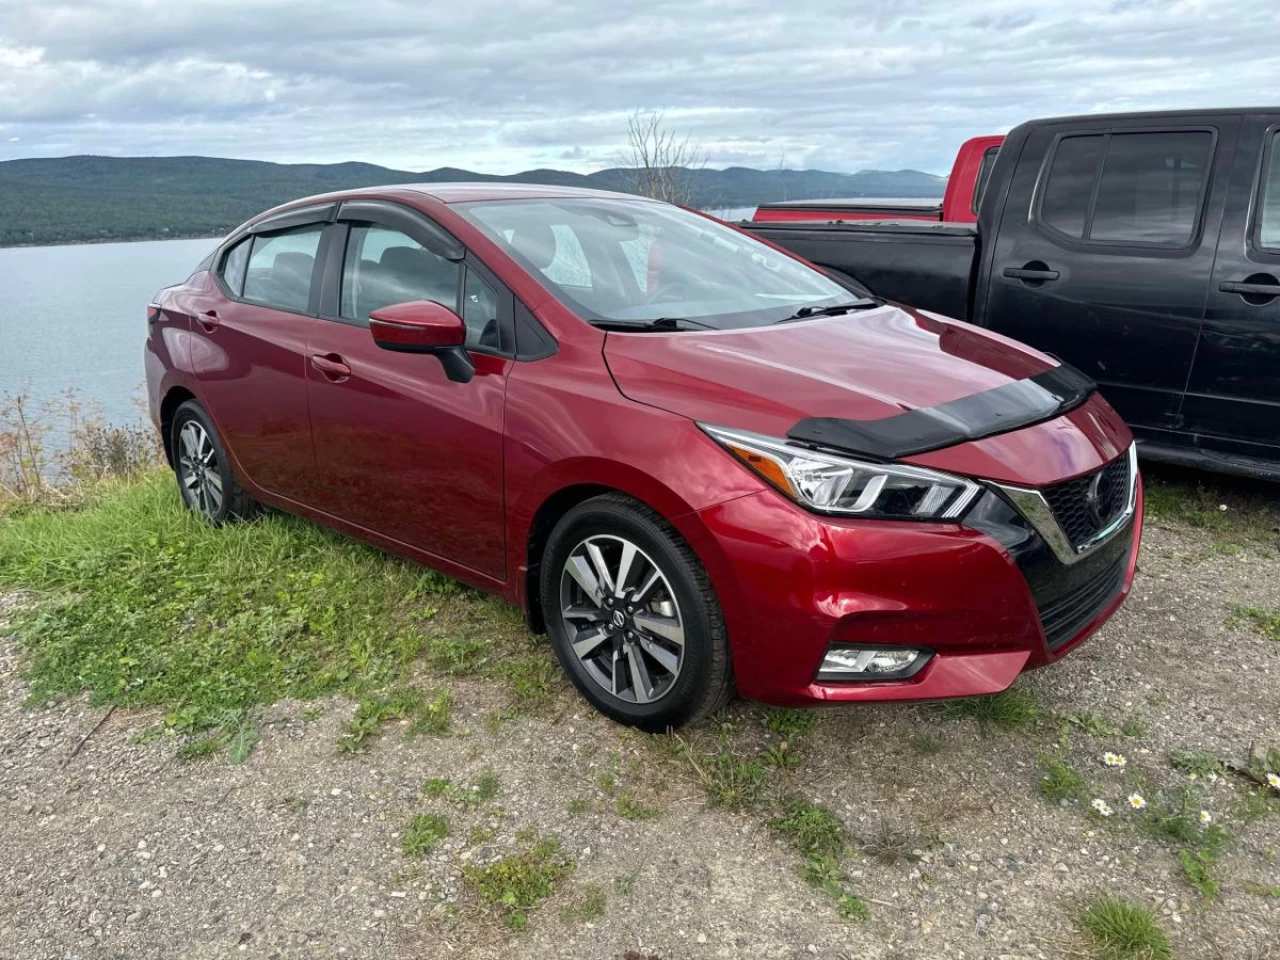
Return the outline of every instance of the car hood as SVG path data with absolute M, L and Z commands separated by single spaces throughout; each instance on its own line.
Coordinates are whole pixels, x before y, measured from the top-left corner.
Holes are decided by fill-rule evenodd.
M 603 352 L 620 391 L 628 398 L 703 422 L 782 437 L 801 420 L 815 417 L 871 422 L 926 407 L 935 407 L 1041 374 L 1059 365 L 1053 359 L 1016 342 L 965 323 L 898 306 L 886 305 L 837 317 L 738 330 L 672 333 L 608 334 Z M 1086 472 L 1115 457 L 1129 442 L 1127 431 L 1108 406 L 1095 396 L 1066 416 L 1054 416 L 1039 424 L 902 459 L 1014 483 L 1041 484 Z

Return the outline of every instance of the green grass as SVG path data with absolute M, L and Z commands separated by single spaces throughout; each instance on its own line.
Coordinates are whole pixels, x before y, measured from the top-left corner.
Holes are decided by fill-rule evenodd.
M 1040 714 L 1040 709 L 1033 695 L 1024 689 L 1014 686 L 993 695 L 950 700 L 943 705 L 944 716 L 954 719 L 966 718 L 975 720 L 983 727 L 1017 728 L 1028 725 L 1036 720 Z
M 1217 898 L 1220 891 L 1220 884 L 1212 875 L 1211 871 L 1216 859 L 1212 853 L 1203 851 L 1181 850 L 1178 855 L 1184 875 L 1188 881 L 1201 895 L 1206 900 L 1211 901 Z
M 1144 468 L 1144 512 L 1150 519 L 1182 524 L 1207 531 L 1214 536 L 1213 550 L 1217 553 L 1236 554 L 1248 543 L 1265 545 L 1274 543 L 1274 531 L 1280 516 L 1275 507 L 1274 494 L 1263 485 L 1250 486 L 1239 481 L 1213 479 L 1206 481 L 1202 475 L 1146 464 Z
M 523 929 L 527 924 L 529 911 L 554 892 L 556 885 L 573 871 L 574 863 L 559 856 L 559 843 L 554 839 L 544 839 L 536 842 L 525 851 L 505 857 L 485 866 L 468 866 L 464 868 L 464 881 L 484 902 L 494 905 L 502 911 L 507 926 L 513 929 Z
M 629 794 L 623 793 L 616 798 L 615 804 L 618 814 L 625 819 L 634 821 L 652 819 L 659 817 L 662 811 L 658 808 L 641 802 Z
M 605 892 L 601 886 L 594 884 L 589 884 L 584 887 L 580 898 L 572 904 L 561 908 L 558 915 L 567 923 L 590 923 L 604 916 L 607 900 Z
M 1099 960 L 1172 960 L 1173 952 L 1167 936 L 1157 925 L 1151 912 L 1145 908 L 1131 904 L 1117 898 L 1106 898 L 1090 906 L 1079 918 L 1079 927 L 1093 940 Z
M 822 806 L 798 798 L 790 800 L 785 806 L 784 814 L 770 821 L 770 827 L 777 832 L 792 839 L 801 853 L 806 856 L 837 855 L 844 847 L 844 824 L 838 817 Z
M 15 629 L 31 663 L 27 674 L 33 702 L 52 701 L 88 689 L 93 703 L 166 708 L 165 724 L 183 734 L 225 726 L 227 718 L 286 697 L 313 698 L 341 691 L 359 697 L 404 682 L 408 666 L 431 646 L 419 622 L 431 612 L 427 602 L 447 580 L 303 521 L 279 515 L 216 529 L 182 508 L 170 474 L 156 472 L 140 482 L 115 487 L 99 501 L 80 511 L 33 510 L 0 520 L 0 585 L 23 587 L 43 594 L 42 603 L 18 616 Z
M 454 787 L 450 792 L 451 799 L 456 802 L 471 805 L 479 805 L 492 799 L 497 795 L 500 784 L 499 778 L 491 773 L 484 773 L 477 778 L 471 787 Z
M 1232 625 L 1250 625 L 1260 636 L 1273 641 L 1280 641 L 1280 610 L 1262 607 L 1234 605 L 1232 609 L 1232 615 L 1228 622 Z
M 401 844 L 403 853 L 410 857 L 417 857 L 430 850 L 449 835 L 448 822 L 441 816 L 434 814 L 420 814 L 411 820 L 403 835 Z
M 786 739 L 797 737 L 811 730 L 818 722 L 818 716 L 815 710 L 804 710 L 791 708 L 765 707 L 761 719 L 763 726 L 768 730 Z
M 1039 786 L 1041 794 L 1049 800 L 1054 802 L 1083 800 L 1086 793 L 1086 784 L 1083 778 L 1065 761 L 1042 754 L 1038 759 L 1038 764 L 1044 774 Z
M 444 796 L 450 789 L 452 785 L 452 781 L 448 778 L 431 778 L 424 782 L 422 789 L 423 796 L 431 798 L 438 798 Z
M 451 696 L 448 691 L 440 692 L 429 702 L 419 689 L 401 685 L 386 693 L 367 695 L 362 697 L 341 741 L 343 748 L 351 752 L 358 752 L 366 746 L 366 741 L 379 733 L 383 724 L 393 720 L 410 720 L 408 736 L 426 733 L 439 736 L 449 732 Z
M 726 750 L 712 755 L 696 768 L 704 789 L 714 804 L 738 810 L 751 805 L 758 799 L 767 778 L 767 770 L 761 763 L 744 759 Z
M 1226 773 L 1224 763 L 1217 755 L 1202 749 L 1174 750 L 1170 755 L 1170 761 L 1173 767 L 1183 773 L 1201 778 L 1207 777 L 1211 774 L 1222 774 Z

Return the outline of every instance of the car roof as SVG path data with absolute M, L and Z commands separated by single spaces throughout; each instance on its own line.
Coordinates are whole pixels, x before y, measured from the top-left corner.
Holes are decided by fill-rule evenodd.
M 497 200 L 522 198 L 587 197 L 640 200 L 646 199 L 635 195 L 578 187 L 546 184 L 478 181 L 472 182 L 412 183 L 363 188 L 351 193 L 365 193 L 377 191 L 408 191 L 423 194 L 445 203 L 485 200 Z

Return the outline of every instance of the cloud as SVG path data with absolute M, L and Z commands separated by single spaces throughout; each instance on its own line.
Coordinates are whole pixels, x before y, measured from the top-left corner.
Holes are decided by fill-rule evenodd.
M 624 149 L 627 116 L 637 108 L 665 110 L 667 123 L 705 148 L 711 165 L 793 166 L 845 170 L 912 167 L 945 173 L 958 143 L 972 135 L 1003 131 L 1030 117 L 1107 110 L 1249 104 L 1280 74 L 1280 8 L 1241 1 L 1083 0 L 1067 6 L 1010 0 L 899 0 L 891 5 L 767 0 L 614 0 L 469 0 L 464 4 L 394 0 L 315 0 L 304 7 L 253 0 L 47 0 L 0 5 L 0 124 L 22 140 L 0 155 L 111 154 L 209 154 L 297 162 L 360 159 L 414 170 L 450 165 L 500 173 L 547 165 L 589 170 L 617 163 Z

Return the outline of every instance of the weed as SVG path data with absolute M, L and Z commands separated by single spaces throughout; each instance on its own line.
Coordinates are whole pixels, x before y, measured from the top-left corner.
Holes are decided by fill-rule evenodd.
M 426 650 L 426 660 L 434 671 L 452 676 L 459 676 L 479 673 L 489 661 L 491 648 L 489 643 L 476 638 L 435 637 L 430 640 Z
M 913 851 L 925 841 L 914 831 L 882 820 L 863 844 L 863 851 L 881 863 L 891 865 L 904 861 L 913 862 L 920 858 Z
M 661 812 L 659 808 L 645 804 L 625 793 L 618 796 L 616 800 L 616 808 L 619 815 L 628 820 L 640 820 L 657 818 Z
M 1042 754 L 1038 758 L 1038 764 L 1045 773 L 1039 787 L 1042 794 L 1047 799 L 1054 802 L 1081 800 L 1086 794 L 1086 784 L 1082 777 L 1065 761 Z
M 1280 641 L 1280 610 L 1260 607 L 1235 605 L 1232 609 L 1232 615 L 1228 622 L 1232 626 L 1245 625 L 1250 625 L 1264 638 L 1274 641 Z
M 844 892 L 837 897 L 837 905 L 842 917 L 853 920 L 866 921 L 870 919 L 870 911 L 868 906 L 862 898 L 850 893 Z
M 820 805 L 797 798 L 789 801 L 785 807 L 785 815 L 770 821 L 770 827 L 779 833 L 791 837 L 802 854 L 809 856 L 839 853 L 843 846 L 844 824 L 836 815 Z
M 478 846 L 487 843 L 493 839 L 495 835 L 494 829 L 481 825 L 477 825 L 471 829 L 468 835 L 468 843 L 473 846 Z
M 324 711 L 323 707 L 312 706 L 304 709 L 301 713 L 301 718 L 304 723 L 311 723 L 318 719 L 323 715 Z
M 605 772 L 598 775 L 596 779 L 597 784 L 602 791 L 608 795 L 612 796 L 617 787 L 617 780 L 614 774 Z
M 598 885 L 591 884 L 584 887 L 582 897 L 574 904 L 561 908 L 559 912 L 560 918 L 566 922 L 585 923 L 595 921 L 604 915 L 607 899 L 604 889 Z
M 775 745 L 767 745 L 763 755 L 766 763 L 780 770 L 794 769 L 800 766 L 803 761 L 799 753 L 789 748 L 787 741 L 783 740 Z
M 1117 898 L 1105 898 L 1086 909 L 1079 919 L 1079 926 L 1095 942 L 1100 960 L 1172 960 L 1173 954 L 1169 940 L 1156 923 L 1150 911 L 1143 907 L 1131 904 Z
M 1241 885 L 1244 890 L 1251 894 L 1262 897 L 1276 899 L 1280 899 L 1280 886 L 1267 886 L 1248 880 L 1244 880 Z
M 500 779 L 492 773 L 485 773 L 476 778 L 475 782 L 470 788 L 456 787 L 451 791 L 451 798 L 456 802 L 471 805 L 478 805 L 488 801 L 498 794 Z
M 1017 687 L 1012 687 L 992 695 L 951 700 L 943 704 L 944 715 L 950 718 L 968 718 L 976 720 L 984 728 L 991 726 L 1014 728 L 1028 725 L 1039 716 L 1040 710 L 1033 695 L 1027 690 Z
M 350 752 L 358 752 L 366 746 L 366 740 L 379 734 L 382 724 L 392 720 L 411 720 L 410 735 L 422 732 L 442 733 L 448 730 L 450 697 L 447 691 L 438 695 L 429 704 L 420 690 L 408 686 L 396 688 L 388 693 L 369 695 L 361 699 L 341 741 L 343 748 Z
M 1174 751 L 1170 756 L 1170 760 L 1174 768 L 1184 773 L 1198 777 L 1208 777 L 1211 773 L 1220 775 L 1226 771 L 1224 765 L 1219 757 L 1208 751 L 1196 749 Z
M 410 857 L 416 857 L 428 851 L 449 835 L 449 827 L 445 818 L 435 814 L 420 814 L 411 820 L 403 835 L 401 845 L 403 853 Z
M 1204 899 L 1211 901 L 1217 898 L 1221 885 L 1211 876 L 1211 869 L 1216 859 L 1213 854 L 1203 851 L 1180 850 L 1179 857 L 1184 875 L 1199 892 Z
M 739 809 L 753 804 L 757 799 L 767 776 L 764 766 L 758 762 L 745 760 L 727 751 L 722 751 L 711 756 L 706 764 L 697 769 L 703 786 L 711 800 L 715 804 L 735 809 Z
M 1166 796 L 1150 803 L 1146 812 L 1137 822 L 1141 830 L 1152 836 L 1176 843 L 1189 849 L 1214 857 L 1232 840 L 1230 832 L 1216 822 L 1205 826 L 1199 821 L 1199 806 L 1192 803 L 1191 791 L 1184 789 L 1178 793 L 1176 800 Z
M 1147 728 L 1145 723 L 1141 718 L 1135 717 L 1130 717 L 1125 720 L 1121 727 L 1121 733 L 1126 737 L 1133 739 L 1142 739 L 1146 737 L 1147 733 Z
M 553 839 L 544 839 L 535 843 L 525 852 L 508 856 L 484 867 L 468 866 L 464 868 L 464 881 L 484 901 L 498 907 L 503 911 L 507 926 L 513 929 L 523 929 L 528 923 L 528 911 L 553 893 L 556 885 L 573 871 L 574 863 L 558 856 L 559 842 Z
M 438 798 L 444 795 L 450 788 L 453 782 L 448 778 L 431 778 L 424 782 L 422 790 L 423 795 L 430 798 Z
M 634 886 L 634 876 L 627 874 L 623 874 L 615 878 L 614 883 L 615 888 L 620 896 L 629 896 Z
M 1114 724 L 1102 715 L 1087 711 L 1080 713 L 1068 715 L 1066 719 L 1070 723 L 1081 728 L 1094 737 L 1103 738 L 1114 737 L 1119 731 Z
M 558 665 L 544 650 L 533 654 L 506 659 L 501 664 L 498 672 L 506 681 L 515 706 L 521 709 L 534 709 L 546 706 L 552 698 L 554 682 L 559 671 Z
M 566 808 L 568 813 L 575 816 L 585 814 L 591 811 L 593 806 L 590 801 L 583 798 L 573 798 L 568 803 Z
M 179 759 L 189 761 L 210 756 L 221 749 L 221 739 L 215 736 L 207 734 L 203 734 L 185 742 L 178 750 L 177 755 Z
M 811 730 L 818 722 L 818 716 L 815 711 L 790 708 L 772 707 L 764 707 L 761 721 L 766 729 L 786 739 L 797 737 Z

